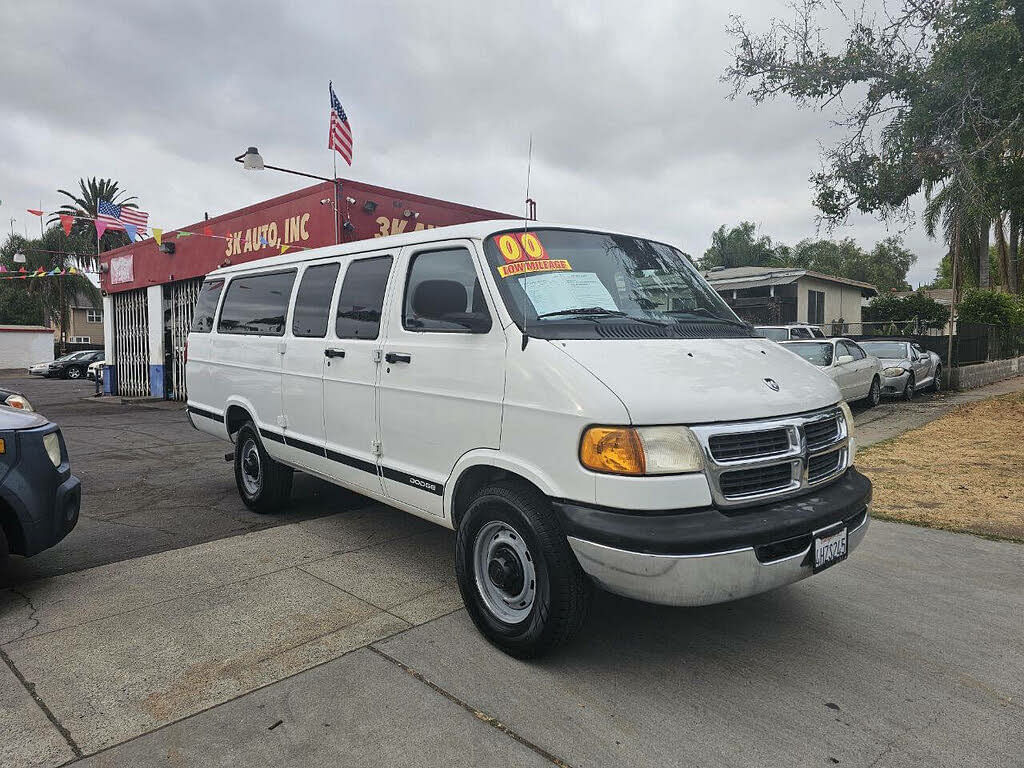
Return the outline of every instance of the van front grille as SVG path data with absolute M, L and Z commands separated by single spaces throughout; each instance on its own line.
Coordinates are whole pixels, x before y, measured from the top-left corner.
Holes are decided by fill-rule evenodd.
M 807 446 L 809 450 L 814 450 L 829 445 L 834 442 L 840 437 L 838 416 L 832 418 L 808 423 L 804 426 L 804 430 Z
M 709 447 L 714 458 L 719 461 L 727 461 L 741 459 L 756 458 L 784 453 L 791 447 L 787 429 L 782 428 L 760 432 L 715 435 L 709 438 Z
M 737 497 L 768 492 L 788 487 L 792 481 L 792 470 L 790 464 L 786 463 L 725 472 L 719 478 L 720 487 L 723 494 L 727 497 Z
M 832 452 L 810 457 L 807 464 L 808 468 L 808 482 L 812 484 L 826 477 L 836 471 L 839 466 L 842 456 L 844 450 L 837 450 Z
M 715 505 L 724 508 L 748 506 L 800 495 L 839 478 L 849 464 L 849 426 L 840 407 L 832 407 L 807 413 L 749 421 L 696 425 L 689 427 L 700 442 L 704 456 L 705 471 Z

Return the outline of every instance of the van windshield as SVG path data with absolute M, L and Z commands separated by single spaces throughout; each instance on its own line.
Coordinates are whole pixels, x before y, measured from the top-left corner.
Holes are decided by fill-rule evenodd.
M 680 338 L 751 337 L 754 331 L 734 314 L 717 292 L 709 286 L 681 251 L 658 242 L 615 234 L 553 229 L 504 231 L 487 238 L 483 248 L 502 297 L 517 325 L 531 336 L 543 338 Z

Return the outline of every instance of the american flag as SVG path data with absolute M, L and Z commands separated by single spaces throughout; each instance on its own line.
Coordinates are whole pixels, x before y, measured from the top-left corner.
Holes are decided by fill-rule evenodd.
M 124 229 L 125 224 L 136 226 L 140 234 L 145 234 L 148 223 L 148 212 L 141 211 L 133 208 L 117 205 L 102 199 L 98 201 L 97 219 L 106 222 L 109 228 L 116 229 Z
M 344 110 L 333 89 L 333 85 L 329 84 L 331 106 L 329 139 L 328 148 L 337 150 L 351 167 L 353 154 L 353 140 L 350 123 Z

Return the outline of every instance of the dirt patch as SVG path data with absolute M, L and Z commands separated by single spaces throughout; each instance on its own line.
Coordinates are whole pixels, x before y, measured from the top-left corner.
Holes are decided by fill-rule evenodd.
M 874 483 L 873 514 L 877 517 L 949 530 L 1024 541 L 1024 393 L 1015 393 L 958 407 L 939 419 L 892 440 L 877 444 L 858 453 L 857 465 Z

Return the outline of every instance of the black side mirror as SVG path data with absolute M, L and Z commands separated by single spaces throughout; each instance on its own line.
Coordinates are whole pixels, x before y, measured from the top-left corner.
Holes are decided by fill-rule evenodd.
M 472 333 L 487 333 L 491 330 L 492 324 L 490 316 L 485 313 L 471 312 L 467 313 L 446 313 L 439 318 L 442 321 L 454 323 L 461 325 L 466 328 Z

